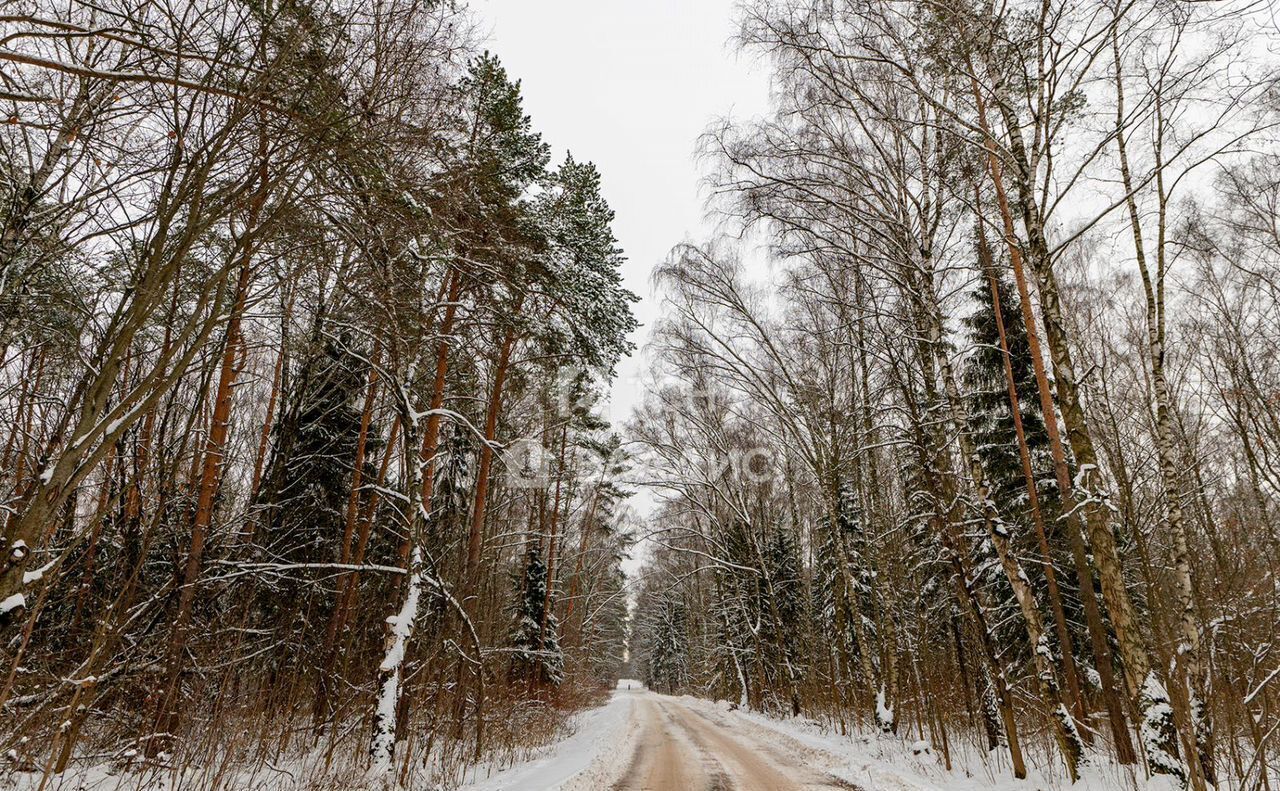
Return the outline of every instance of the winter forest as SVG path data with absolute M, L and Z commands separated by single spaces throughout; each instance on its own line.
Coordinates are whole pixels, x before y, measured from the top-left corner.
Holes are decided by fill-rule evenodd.
M 475 9 L 447 0 L 7 0 L 0 4 L 0 789 L 320 789 L 469 787 L 584 729 L 578 717 L 620 697 L 619 678 L 649 687 L 632 708 L 698 698 L 769 721 L 803 721 L 864 745 L 912 744 L 942 771 L 1008 777 L 1012 788 L 1163 788 L 1280 789 L 1280 17 L 1268 0 L 745 0 L 734 9 L 731 48 L 767 75 L 770 108 L 763 116 L 699 118 L 705 133 L 686 142 L 715 232 L 681 242 L 631 285 L 602 173 L 586 149 L 563 156 L 526 107 L 521 78 L 492 50 Z M 620 362 L 641 359 L 630 415 L 607 410 Z M 708 789 L 882 786 L 714 782 Z M 566 788 L 649 788 L 625 777 Z

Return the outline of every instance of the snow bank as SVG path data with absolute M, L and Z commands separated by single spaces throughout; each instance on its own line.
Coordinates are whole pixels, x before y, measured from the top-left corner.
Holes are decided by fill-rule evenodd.
M 726 702 L 715 703 L 684 696 L 680 704 L 706 713 L 725 725 L 759 741 L 776 745 L 789 741 L 788 750 L 800 754 L 833 776 L 865 789 L 880 791 L 1176 791 L 1177 785 L 1164 778 L 1147 780 L 1141 771 L 1096 760 L 1081 767 L 1081 780 L 1072 786 L 1062 775 L 1048 775 L 1030 770 L 1029 778 L 1018 780 L 1005 767 L 993 766 L 978 759 L 969 760 L 953 751 L 953 770 L 947 772 L 937 749 L 924 750 L 913 738 L 869 735 L 843 736 L 814 720 L 802 718 L 779 720 L 760 713 L 731 709 Z
M 625 772 L 634 740 L 632 732 L 637 726 L 632 714 L 634 699 L 644 688 L 639 682 L 631 682 L 631 690 L 623 680 L 607 704 L 575 716 L 572 735 L 545 748 L 537 758 L 488 775 L 493 767 L 481 767 L 469 773 L 474 779 L 459 791 L 597 791 L 608 786 Z

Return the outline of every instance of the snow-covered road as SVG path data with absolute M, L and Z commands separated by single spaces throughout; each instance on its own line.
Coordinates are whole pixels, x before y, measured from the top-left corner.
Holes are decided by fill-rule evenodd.
M 639 724 L 639 736 L 626 771 L 611 787 L 616 791 L 683 791 L 697 789 L 716 791 L 803 789 L 852 789 L 857 787 L 826 772 L 780 738 L 766 741 L 732 725 L 715 711 L 687 705 L 681 700 L 644 692 L 634 706 Z
M 467 786 L 465 791 L 604 791 L 757 791 L 853 789 L 860 787 L 823 770 L 828 761 L 815 760 L 815 750 L 781 734 L 759 726 L 706 702 L 651 693 L 634 682 L 629 689 L 624 681 L 608 705 L 584 715 L 572 737 L 553 746 L 545 756 Z
M 952 744 L 955 768 L 949 771 L 928 745 L 905 737 L 841 736 L 811 719 L 776 720 L 755 712 L 732 710 L 727 703 L 655 694 L 636 682 L 623 681 L 607 705 L 580 715 L 572 736 L 549 746 L 535 759 L 486 777 L 484 772 L 462 791 L 810 791 L 833 789 L 875 791 L 1168 791 L 1168 785 L 1135 776 L 1135 769 L 1097 761 L 1085 767 L 1081 781 L 1073 786 L 1052 765 L 1047 773 L 1037 768 L 1027 780 L 1017 780 L 991 755 L 985 761 Z

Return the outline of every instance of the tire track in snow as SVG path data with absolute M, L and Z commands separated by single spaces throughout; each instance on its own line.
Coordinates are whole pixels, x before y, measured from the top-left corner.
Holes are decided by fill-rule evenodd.
M 622 777 L 611 787 L 613 791 L 818 791 L 859 789 L 848 782 L 818 771 L 801 756 L 788 754 L 774 745 L 768 745 L 671 698 L 649 694 L 640 699 L 635 711 L 638 722 L 631 761 Z

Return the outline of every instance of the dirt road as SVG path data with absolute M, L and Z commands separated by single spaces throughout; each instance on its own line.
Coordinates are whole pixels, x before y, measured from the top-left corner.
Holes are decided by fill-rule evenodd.
M 854 785 L 806 766 L 804 758 L 776 744 L 770 744 L 732 728 L 727 720 L 683 705 L 676 699 L 650 693 L 637 695 L 635 715 L 641 724 L 634 755 L 624 777 L 612 786 L 613 791 L 803 791 L 822 789 L 857 789 Z

